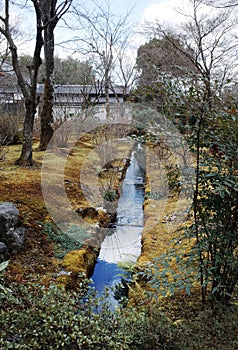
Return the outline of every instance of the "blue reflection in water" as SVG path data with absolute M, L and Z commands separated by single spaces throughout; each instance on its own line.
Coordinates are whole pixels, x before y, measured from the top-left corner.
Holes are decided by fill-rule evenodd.
M 125 271 L 119 267 L 117 263 L 109 263 L 104 260 L 98 259 L 94 272 L 92 280 L 93 280 L 91 286 L 95 288 L 97 293 L 97 297 L 102 296 L 104 291 L 106 287 L 108 287 L 107 296 L 107 301 L 113 310 L 123 298 L 127 297 L 128 291 L 128 286 L 122 282 L 129 282 L 129 280 L 125 278 Z
M 103 260 L 99 259 L 98 260 L 95 267 L 93 277 L 93 284 L 96 288 L 99 294 L 101 294 L 106 286 L 114 286 L 119 283 L 120 283 L 121 279 L 122 278 L 118 275 L 123 273 L 122 269 L 118 267 L 119 266 L 115 263 L 109 263 Z

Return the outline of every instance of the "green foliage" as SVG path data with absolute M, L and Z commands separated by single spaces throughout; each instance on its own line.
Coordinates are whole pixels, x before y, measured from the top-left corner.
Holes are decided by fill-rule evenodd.
M 207 304 L 202 307 L 201 303 L 198 302 L 197 296 L 194 298 L 187 297 L 181 298 L 176 298 L 174 301 L 172 298 L 165 300 L 177 327 L 177 334 L 179 338 L 178 345 L 184 350 L 209 350 L 213 349 L 220 350 L 233 350 L 237 349 L 238 342 L 237 335 L 237 305 L 232 308 L 225 308 L 217 305 L 212 307 Z M 192 307 L 188 307 L 189 304 Z
M 184 44 L 180 38 L 170 32 L 165 36 L 159 39 L 153 38 L 148 42 L 139 47 L 137 54 L 137 69 L 140 69 L 139 85 L 153 86 L 153 83 L 159 81 L 162 75 L 167 75 L 171 81 L 177 77 L 181 78 L 188 75 L 190 69 L 195 72 L 196 68 L 187 57 L 187 53 L 188 55 L 190 51 L 185 48 Z M 161 93 L 162 97 L 163 96 L 160 90 L 158 92 L 159 98 Z M 180 51 L 184 51 L 187 52 L 183 55 Z
M 180 179 L 180 172 L 179 168 L 177 164 L 170 164 L 165 166 L 166 174 L 167 177 L 169 190 L 172 191 L 178 192 L 181 186 Z
M 9 294 L 10 292 L 11 294 L 11 290 L 10 289 L 5 287 L 4 285 L 0 283 L 0 300 L 5 297 L 5 295 Z M 0 277 L 5 271 L 5 270 L 7 267 L 9 263 L 9 261 L 5 261 L 1 263 L 0 264 Z
M 208 308 L 201 310 L 193 304 L 193 308 L 188 308 L 189 298 L 182 300 L 165 299 L 164 306 L 160 303 L 155 302 L 151 296 L 138 302 L 136 308 L 130 307 L 123 309 L 111 310 L 106 300 L 107 294 L 98 299 L 95 296 L 95 291 L 87 286 L 89 281 L 80 279 L 78 290 L 74 292 L 68 292 L 52 284 L 49 288 L 36 283 L 35 278 L 21 285 L 1 280 L 5 289 L 11 291 L 1 299 L 0 322 L 0 348 L 6 350 L 14 349 L 25 350 L 31 349 L 44 350 L 86 350 L 193 350 L 209 350 L 215 347 L 218 350 L 234 350 L 238 347 L 237 334 L 237 308 L 232 309 Z M 170 319 L 166 316 L 170 311 Z
M 100 299 L 95 298 L 94 290 L 86 288 L 86 284 L 82 281 L 77 292 L 69 293 L 53 285 L 48 289 L 40 285 L 32 285 L 29 281 L 29 285 L 20 285 L 11 286 L 15 296 L 15 300 L 4 300 L 4 306 L 1 310 L 0 326 L 1 330 L 0 347 L 6 349 L 29 349 L 48 350 L 59 349 L 64 350 L 83 349 L 91 349 L 95 350 L 108 349 L 128 350 L 153 349 L 181 349 L 172 345 L 176 338 L 176 329 L 159 310 L 157 306 L 147 308 L 135 309 L 131 308 L 112 311 L 104 296 Z M 86 290 L 88 297 L 83 297 Z
M 73 250 L 76 250 L 81 248 L 84 243 L 85 240 L 90 237 L 84 228 L 74 225 L 71 226 L 69 230 L 63 232 L 59 230 L 55 229 L 51 223 L 48 223 L 44 225 L 44 227 L 43 232 L 47 234 L 48 239 L 55 243 L 56 244 L 56 248 L 55 255 L 56 257 L 61 259 L 62 258 L 68 253 Z
M 113 189 L 108 189 L 106 190 L 105 190 L 103 194 L 103 198 L 107 201 L 112 202 L 116 200 L 117 196 L 117 194 L 115 190 Z
M 174 115 L 187 116 L 188 121 L 193 119 L 193 123 L 183 130 L 186 139 L 196 157 L 197 165 L 197 172 L 193 205 L 195 222 L 190 231 L 190 237 L 196 240 L 196 245 L 191 252 L 195 266 L 198 267 L 202 294 L 204 302 L 208 295 L 214 300 L 229 303 L 231 299 L 238 282 L 238 172 L 238 121 L 236 108 L 231 106 L 229 108 L 218 104 L 215 96 L 207 96 L 207 90 L 198 92 L 195 86 L 186 86 L 186 81 L 183 89 L 179 89 L 179 85 L 168 81 L 166 82 L 173 85 L 173 89 L 169 90 L 171 94 L 171 100 L 170 109 L 164 114 L 169 116 L 172 110 Z M 167 149 L 162 149 L 163 143 L 160 142 L 160 137 L 164 132 L 159 120 L 153 119 L 150 127 L 145 123 L 147 130 L 142 137 L 158 147 L 158 155 L 162 160 Z M 172 279 L 163 281 L 163 277 L 159 272 L 153 280 L 158 280 L 157 289 L 166 288 L 173 294 L 175 289 L 186 289 L 187 283 L 187 277 L 182 275 L 175 281 Z M 180 188 L 181 175 L 177 165 L 166 165 L 169 190 L 178 192 Z M 163 197 L 159 191 L 146 194 L 151 198 L 158 200 Z M 134 117 L 142 124 L 141 110 L 136 113 Z M 176 252 L 170 252 L 169 258 L 177 260 Z M 167 271 L 165 277 L 173 275 L 172 271 Z M 196 279 L 197 280 L 198 272 L 196 272 Z
M 165 197 L 165 194 L 159 191 L 150 191 L 152 192 L 147 192 L 146 195 L 146 199 L 149 198 L 154 200 L 158 200 L 157 201 Z
M 64 85 L 89 85 L 94 83 L 94 75 L 95 73 L 90 63 L 86 61 L 82 62 L 77 59 L 70 57 L 65 58 L 67 59 L 61 59 L 57 57 L 55 59 L 55 73 L 54 71 L 55 79 L 55 84 Z
M 5 261 L 1 263 L 0 264 L 0 273 L 4 272 L 4 271 L 7 267 L 9 263 L 9 261 Z
M 176 292 L 183 291 L 188 295 L 191 295 L 191 291 L 194 285 L 198 282 L 199 278 L 199 274 L 198 265 L 196 262 L 196 256 L 193 249 L 189 250 L 186 244 L 183 244 L 183 239 L 177 239 L 174 245 L 174 247 L 170 249 L 165 253 L 154 259 L 152 263 L 147 267 L 147 269 L 138 273 L 143 279 L 148 281 L 148 283 L 153 290 L 152 294 L 156 293 L 165 296 L 170 295 L 174 296 Z
M 194 225 L 191 230 L 192 234 L 197 237 L 197 253 L 199 257 L 203 292 L 209 291 L 211 298 L 222 302 L 229 303 L 233 294 L 238 281 L 238 180 L 237 176 L 238 166 L 238 153 L 237 149 L 238 141 L 237 114 L 221 112 L 220 114 L 216 114 L 207 121 L 206 126 L 206 132 L 201 127 L 201 145 L 205 151 L 200 155 L 199 174 L 198 180 L 199 184 L 196 196 L 195 208 L 196 212 L 196 220 Z M 209 131 L 209 138 L 207 131 Z

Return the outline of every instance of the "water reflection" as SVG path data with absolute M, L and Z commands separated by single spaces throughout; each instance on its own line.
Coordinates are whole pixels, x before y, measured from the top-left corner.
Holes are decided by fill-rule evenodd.
M 120 198 L 118 202 L 117 215 L 117 220 L 115 224 L 115 227 L 110 229 L 101 246 L 100 254 L 92 277 L 93 285 L 100 295 L 106 286 L 110 287 L 114 287 L 121 282 L 121 276 L 124 272 L 118 265 L 118 263 L 129 262 L 135 262 L 140 255 L 141 251 L 141 239 L 143 228 L 143 212 L 144 190 L 144 155 L 143 150 L 140 144 L 138 144 L 135 150 L 132 152 L 130 164 L 127 170 L 125 178 L 123 182 L 122 190 Z M 111 299 L 113 299 L 113 295 L 112 293 Z

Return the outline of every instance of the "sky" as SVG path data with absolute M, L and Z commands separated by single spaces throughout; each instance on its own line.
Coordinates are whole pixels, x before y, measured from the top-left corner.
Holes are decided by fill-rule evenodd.
M 176 13 L 176 8 L 189 2 L 186 0 L 109 0 L 111 4 L 111 8 L 113 13 L 117 15 L 125 15 L 129 9 L 130 11 L 131 20 L 133 24 L 133 28 L 141 28 L 144 21 L 152 22 L 156 17 L 162 22 L 168 22 L 166 23 L 177 25 L 181 16 Z M 34 27 L 34 17 L 31 13 L 24 10 L 24 12 L 21 12 L 22 21 L 22 25 L 25 29 L 25 25 L 27 22 L 27 31 L 29 35 L 33 34 L 32 27 Z M 61 41 L 65 38 L 72 34 L 67 33 L 67 29 L 58 27 L 55 33 L 56 35 L 56 43 Z M 30 44 L 30 40 L 22 46 L 22 52 L 27 53 L 33 50 L 33 44 Z M 56 48 L 56 56 L 63 57 L 72 54 L 61 48 Z M 146 40 L 141 37 L 139 38 L 137 35 L 136 44 L 140 45 Z M 86 6 L 90 8 L 92 1 L 88 0 L 89 1 L 85 1 Z M 79 3 L 83 3 L 80 0 Z M 75 1 L 77 4 L 77 0 Z
M 174 26 L 179 26 L 183 18 L 177 11 L 179 7 L 182 12 L 188 12 L 188 6 L 189 0 L 104 0 L 109 1 L 112 12 L 116 15 L 125 15 L 129 9 L 133 29 L 136 29 L 137 35 L 134 36 L 134 46 L 138 48 L 141 45 L 146 41 L 145 37 L 137 33 L 142 31 L 143 31 L 143 23 L 147 22 L 151 22 L 157 18 L 161 23 L 165 23 Z M 34 16 L 32 12 L 28 12 L 24 9 L 21 13 L 22 19 L 22 27 L 25 29 L 27 23 L 27 32 L 34 39 L 34 32 L 31 28 L 35 28 L 34 21 Z M 56 44 L 65 40 L 67 41 L 67 38 L 72 38 L 74 34 L 68 32 L 64 25 L 62 26 L 63 22 L 61 22 L 61 27 L 59 24 L 55 31 L 55 39 Z M 64 58 L 73 54 L 77 55 L 76 51 L 67 51 L 63 44 L 61 47 L 56 45 L 55 52 L 58 57 Z M 25 44 L 21 46 L 21 50 L 20 53 L 32 54 L 34 45 L 33 46 L 34 40 L 31 42 L 27 37 Z M 75 4 L 85 4 L 88 8 L 92 8 L 93 0 L 75 0 Z M 104 3 L 100 0 L 99 3 Z
M 123 0 L 113 0 L 113 6 L 115 10 L 119 12 L 126 11 L 127 8 L 133 8 L 132 15 L 135 20 L 140 23 L 144 20 L 151 21 L 156 18 L 160 19 L 161 21 L 165 21 L 173 23 L 177 21 L 178 14 L 176 12 L 176 7 L 185 7 L 188 2 L 187 0 L 138 0 L 133 3 L 133 1 Z
M 156 19 L 163 23 L 166 23 L 170 25 L 178 25 L 182 20 L 182 16 L 178 14 L 177 10 L 179 7 L 183 11 L 187 12 L 188 8 L 188 4 L 189 0 L 109 0 L 111 5 L 111 9 L 114 14 L 119 15 L 125 15 L 129 11 L 133 29 L 136 29 L 139 33 L 145 22 L 151 22 Z M 139 47 L 140 45 L 144 43 L 146 39 L 140 35 L 138 33 L 135 37 L 135 45 Z M 58 38 L 56 35 L 56 41 L 61 40 L 64 32 L 59 30 L 58 33 Z M 61 56 L 61 50 L 56 48 L 56 54 Z M 86 1 L 86 6 L 90 8 L 91 1 Z

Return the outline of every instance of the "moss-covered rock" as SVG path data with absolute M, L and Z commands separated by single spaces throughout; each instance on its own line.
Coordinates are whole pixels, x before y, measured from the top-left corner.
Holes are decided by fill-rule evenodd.
M 74 250 L 68 253 L 64 258 L 61 265 L 66 271 L 76 273 L 84 273 L 89 276 L 94 267 L 95 261 L 97 257 L 97 253 L 92 249 L 88 247 L 85 247 L 79 250 Z
M 98 251 L 93 248 L 85 246 L 81 249 L 72 251 L 67 254 L 62 261 L 61 266 L 66 273 L 59 276 L 57 280 L 60 285 L 62 285 L 68 289 L 74 289 L 77 285 L 80 276 L 90 277 L 93 271 L 96 260 L 98 255 Z

